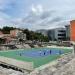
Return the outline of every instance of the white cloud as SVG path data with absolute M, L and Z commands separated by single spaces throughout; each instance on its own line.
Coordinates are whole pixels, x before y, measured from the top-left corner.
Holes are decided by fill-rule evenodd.
M 33 4 L 31 9 L 32 11 L 32 12 L 36 13 L 37 11 L 37 10 L 34 6 Z
M 38 4 L 40 5 L 32 5 L 31 9 L 33 13 L 37 15 L 42 14 L 44 10 L 42 5 Z
M 75 19 L 75 0 L 38 0 L 35 2 L 34 2 L 31 0 L 20 0 L 22 1 L 18 0 L 20 1 L 16 0 L 0 0 L 0 25 L 5 26 L 3 25 L 8 25 L 20 27 L 26 27 L 32 29 L 47 28 L 56 27 L 61 25 L 61 26 L 65 24 L 67 23 L 65 22 L 71 21 L 69 20 Z M 15 8 L 11 8 L 11 5 L 13 3 L 15 3 L 15 6 L 12 5 L 12 7 L 13 7 Z M 30 11 L 30 13 L 28 12 L 26 11 Z M 27 2 L 27 6 L 26 4 Z M 27 13 L 27 17 L 26 15 Z M 8 10 L 9 9 L 11 10 Z

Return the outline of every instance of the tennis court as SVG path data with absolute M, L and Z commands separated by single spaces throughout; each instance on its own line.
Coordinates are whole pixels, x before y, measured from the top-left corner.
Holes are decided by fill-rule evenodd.
M 72 52 L 72 49 L 68 49 L 64 48 L 66 49 L 61 48 L 63 49 L 55 48 L 34 48 L 30 49 L 26 49 L 12 50 L 14 51 L 11 50 L 2 52 L 1 50 L 0 55 L 1 56 L 2 56 L 15 59 L 20 61 L 24 61 L 25 63 L 25 61 L 29 62 L 33 62 L 34 66 L 33 64 L 34 68 L 40 67 L 40 66 L 48 63 L 54 60 L 55 60 L 60 57 L 60 55 L 64 54 L 65 53 Z

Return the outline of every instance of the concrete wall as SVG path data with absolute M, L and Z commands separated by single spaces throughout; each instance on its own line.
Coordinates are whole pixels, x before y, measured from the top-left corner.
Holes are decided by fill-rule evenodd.
M 33 67 L 33 62 L 25 62 L 14 59 L 1 56 L 0 57 L 0 63 L 4 63 L 8 65 L 11 65 L 17 67 L 21 69 L 30 70 L 31 72 L 34 68 Z

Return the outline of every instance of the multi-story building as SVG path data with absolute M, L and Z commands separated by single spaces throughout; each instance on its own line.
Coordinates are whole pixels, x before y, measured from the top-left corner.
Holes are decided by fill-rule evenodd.
M 14 44 L 17 42 L 19 42 L 19 39 L 26 40 L 26 34 L 24 34 L 21 30 L 17 29 L 13 30 L 12 31 L 11 29 L 10 34 L 3 34 L 1 30 L 0 33 L 0 37 L 1 39 L 5 39 L 5 43 L 7 43 L 16 42 Z
M 64 28 L 54 28 L 56 29 L 52 29 L 48 31 L 48 35 L 49 39 L 54 41 L 55 39 L 55 41 L 58 40 L 66 40 L 66 29 Z
M 17 37 L 21 38 L 26 39 L 26 34 L 23 34 L 23 32 L 21 30 L 17 29 L 13 30 L 11 30 L 10 33 L 11 37 Z
M 70 23 L 70 39 L 71 41 L 75 41 L 75 20 L 72 20 Z
M 21 32 L 17 34 L 19 35 L 17 37 L 21 39 L 26 40 L 26 34 L 25 34 Z
M 15 29 L 10 31 L 10 35 L 13 37 L 17 37 L 19 33 L 23 32 L 22 31 L 18 29 Z
M 26 40 L 26 34 L 23 33 L 22 30 L 16 29 L 15 30 L 11 30 L 10 33 L 11 37 L 17 39 L 15 40 L 23 39 L 21 40 Z
M 45 30 L 39 30 L 36 32 L 43 34 L 44 36 L 48 36 L 49 40 L 53 41 L 60 40 L 66 40 L 66 28 L 53 28 L 55 29 Z
M 67 25 L 65 26 L 66 30 L 66 40 L 69 41 L 70 39 L 70 25 Z

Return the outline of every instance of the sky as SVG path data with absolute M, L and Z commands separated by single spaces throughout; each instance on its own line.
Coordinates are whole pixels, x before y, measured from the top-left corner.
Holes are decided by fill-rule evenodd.
M 23 28 L 27 28 L 32 30 L 43 29 L 48 29 L 56 27 L 61 27 L 67 24 L 69 24 L 70 19 L 71 20 L 74 20 L 75 18 L 75 0 L 0 0 L 0 27 L 7 26 L 11 26 Z

